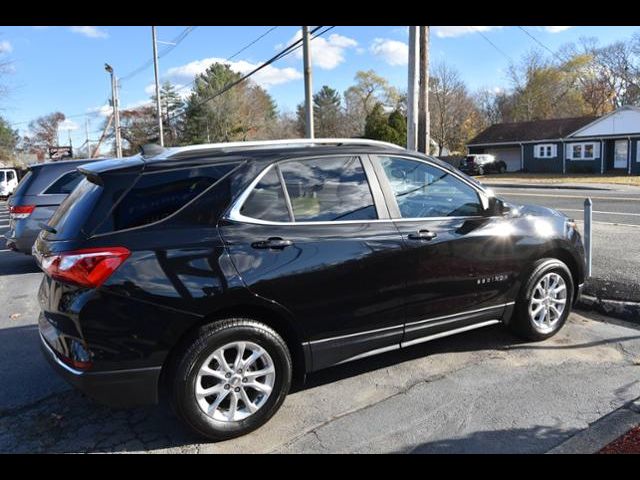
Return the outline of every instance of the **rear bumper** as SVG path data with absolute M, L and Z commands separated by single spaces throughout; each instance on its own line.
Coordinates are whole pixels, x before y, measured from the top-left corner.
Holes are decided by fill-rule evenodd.
M 130 407 L 154 404 L 158 404 L 158 389 L 161 367 L 156 367 L 104 372 L 88 372 L 77 370 L 64 363 L 59 356 L 49 345 L 44 337 L 40 334 L 41 349 L 46 359 L 54 369 L 60 375 L 69 383 L 99 403 L 112 407 Z

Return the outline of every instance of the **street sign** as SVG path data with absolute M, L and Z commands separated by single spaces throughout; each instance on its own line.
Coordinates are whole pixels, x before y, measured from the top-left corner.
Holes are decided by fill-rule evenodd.
M 52 147 L 49 147 L 49 155 L 50 159 L 54 161 L 58 160 L 69 159 L 73 157 L 73 153 L 72 146 L 56 146 Z

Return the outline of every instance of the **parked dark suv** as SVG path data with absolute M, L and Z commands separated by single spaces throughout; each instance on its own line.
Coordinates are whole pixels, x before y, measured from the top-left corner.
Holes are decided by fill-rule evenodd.
M 494 155 L 486 154 L 473 154 L 465 156 L 467 157 L 462 160 L 459 166 L 460 170 L 469 175 L 483 175 L 489 173 L 498 173 L 502 174 L 507 172 L 507 166 L 505 162 L 497 159 Z
M 7 248 L 30 255 L 35 240 L 41 228 L 41 223 L 46 223 L 52 216 L 60 204 L 82 179 L 82 175 L 77 171 L 77 167 L 93 160 L 75 160 L 71 161 L 54 162 L 31 165 L 8 202 L 10 217 L 9 231 L 7 235 Z
M 354 140 L 318 140 L 212 145 L 169 149 L 150 158 L 139 156 L 81 166 L 84 178 L 40 234 L 33 251 L 45 273 L 38 295 L 42 310 L 39 322 L 43 351 L 54 367 L 74 385 L 105 404 L 124 406 L 157 402 L 160 386 L 166 387 L 174 410 L 190 428 L 214 440 L 245 434 L 266 422 L 280 408 L 293 380 L 323 368 L 501 322 L 530 341 L 549 338 L 563 326 L 584 278 L 583 246 L 574 222 L 558 212 L 543 207 L 506 205 L 474 181 L 440 161 L 387 144 Z

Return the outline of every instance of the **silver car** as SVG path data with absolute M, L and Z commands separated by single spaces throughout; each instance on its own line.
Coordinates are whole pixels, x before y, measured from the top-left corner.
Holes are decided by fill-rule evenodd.
M 61 203 L 82 179 L 82 175 L 77 170 L 78 166 L 88 163 L 93 160 L 74 160 L 31 165 L 28 172 L 20 182 L 8 202 L 10 217 L 9 231 L 6 235 L 8 249 L 31 255 L 31 248 L 41 228 L 40 224 L 48 221 Z

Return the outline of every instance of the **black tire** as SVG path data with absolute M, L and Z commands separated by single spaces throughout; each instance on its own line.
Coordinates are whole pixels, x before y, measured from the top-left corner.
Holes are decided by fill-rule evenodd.
M 500 164 L 499 169 L 499 173 L 502 174 L 506 173 L 506 165 L 504 164 Z
M 291 386 L 292 366 L 291 356 L 284 340 L 271 328 L 255 320 L 244 318 L 231 318 L 218 321 L 201 327 L 183 343 L 183 347 L 174 358 L 173 364 L 168 373 L 168 382 L 170 403 L 178 417 L 191 429 L 200 435 L 215 441 L 225 440 L 246 434 L 258 428 L 267 422 L 281 406 Z M 246 341 L 255 343 L 267 351 L 273 362 L 275 369 L 275 382 L 269 397 L 261 408 L 247 418 L 237 421 L 220 421 L 206 414 L 197 402 L 195 392 L 196 381 L 199 369 L 205 360 L 219 348 L 236 341 Z
M 478 167 L 478 175 L 484 175 L 484 168 L 482 167 Z
M 545 258 L 536 262 L 517 299 L 513 316 L 509 324 L 509 328 L 518 336 L 524 339 L 532 341 L 541 341 L 549 338 L 556 334 L 563 326 L 570 313 L 574 294 L 574 285 L 572 276 L 570 271 L 566 264 L 557 259 L 551 258 Z M 566 303 L 559 319 L 555 324 L 551 331 L 542 332 L 530 317 L 528 307 L 535 288 L 539 281 L 546 275 L 553 272 L 561 276 L 565 283 L 566 287 Z

